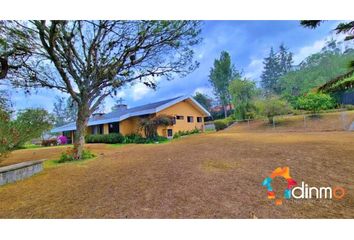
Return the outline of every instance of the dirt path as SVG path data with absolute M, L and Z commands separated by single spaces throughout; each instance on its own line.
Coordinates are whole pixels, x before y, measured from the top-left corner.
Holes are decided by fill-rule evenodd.
M 303 133 L 275 133 L 241 132 L 235 127 L 223 132 L 196 135 L 176 140 L 170 143 L 158 145 L 130 145 L 114 148 L 104 145 L 91 145 L 90 148 L 98 155 L 97 159 L 78 164 L 68 164 L 48 169 L 32 178 L 13 184 L 0 187 L 0 218 L 249 218 L 255 216 L 259 218 L 354 218 L 354 212 L 354 133 L 345 132 Z M 280 206 L 275 206 L 273 201 L 267 199 L 265 188 L 261 186 L 262 180 L 270 174 L 278 166 L 290 166 L 292 178 L 299 182 L 304 181 L 312 186 L 343 186 L 347 191 L 345 198 L 339 201 L 325 200 L 287 200 Z M 59 156 L 60 151 L 31 150 L 44 158 Z

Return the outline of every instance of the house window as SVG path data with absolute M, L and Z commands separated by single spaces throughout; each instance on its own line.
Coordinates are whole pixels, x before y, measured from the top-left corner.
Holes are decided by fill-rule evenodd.
M 197 117 L 197 121 L 198 123 L 202 122 L 202 117 Z
M 119 122 L 115 122 L 113 123 L 109 123 L 109 133 L 119 133 Z
M 187 116 L 187 122 L 189 123 L 193 123 L 194 119 L 193 121 L 193 116 Z
M 171 129 L 167 129 L 167 137 L 169 138 L 173 137 L 173 130 Z
M 177 115 L 176 118 L 178 120 L 184 120 L 184 116 Z
M 96 125 L 92 126 L 92 134 L 103 134 L 103 124 L 99 125 Z

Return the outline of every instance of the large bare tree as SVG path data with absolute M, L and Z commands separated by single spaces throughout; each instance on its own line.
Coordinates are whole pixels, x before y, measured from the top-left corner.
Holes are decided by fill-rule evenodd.
M 5 21 L 0 24 L 1 37 L 5 39 L 7 49 L 17 49 L 23 46 L 26 54 L 7 59 L 7 66 L 16 66 L 7 73 L 7 78 L 14 86 L 28 89 L 42 87 L 55 89 L 69 94 L 78 105 L 78 114 L 76 124 L 76 133 L 74 145 L 77 160 L 81 158 L 84 142 L 85 130 L 90 116 L 107 96 L 112 95 L 125 85 L 140 82 L 151 88 L 156 88 L 155 78 L 159 77 L 170 79 L 178 74 L 183 76 L 196 68 L 198 63 L 193 60 L 193 51 L 192 47 L 200 42 L 200 23 L 196 21 L 27 21 L 23 22 L 15 21 Z

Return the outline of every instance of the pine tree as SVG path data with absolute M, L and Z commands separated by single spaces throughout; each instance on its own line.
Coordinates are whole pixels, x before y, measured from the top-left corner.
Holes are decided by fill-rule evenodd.
M 265 58 L 263 63 L 264 65 L 264 71 L 262 72 L 261 79 L 261 84 L 264 90 L 266 95 L 270 95 L 276 92 L 277 86 L 277 82 L 281 74 L 280 73 L 280 66 L 277 54 L 275 53 L 273 48 L 271 48 L 270 51 L 269 56 Z
M 270 49 L 269 56 L 264 59 L 264 70 L 261 76 L 261 84 L 265 91 L 266 95 L 276 94 L 280 94 L 281 90 L 279 81 L 280 77 L 291 71 L 293 62 L 292 58 L 293 54 L 286 48 L 284 44 L 281 44 L 279 48 L 279 52 L 275 53 L 273 48 Z

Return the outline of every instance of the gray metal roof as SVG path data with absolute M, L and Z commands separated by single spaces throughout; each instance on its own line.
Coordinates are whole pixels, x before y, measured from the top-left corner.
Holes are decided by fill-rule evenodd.
M 211 114 L 199 104 L 194 98 L 186 96 L 179 96 L 177 97 L 165 100 L 144 105 L 124 110 L 117 110 L 103 115 L 99 117 L 90 118 L 88 122 L 88 126 L 90 126 L 108 123 L 121 121 L 130 117 L 139 116 L 143 115 L 148 114 L 156 113 L 164 109 L 184 100 L 189 99 L 198 107 L 208 116 Z M 77 123 L 73 122 L 53 129 L 50 131 L 53 133 L 76 130 L 76 124 Z

